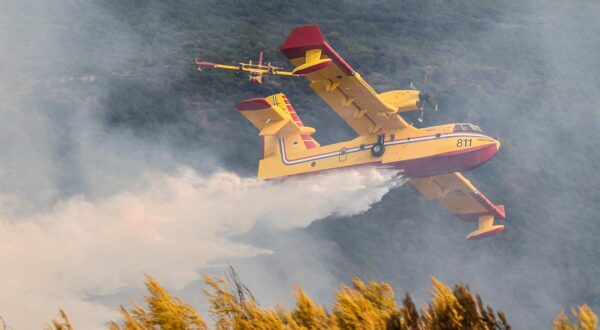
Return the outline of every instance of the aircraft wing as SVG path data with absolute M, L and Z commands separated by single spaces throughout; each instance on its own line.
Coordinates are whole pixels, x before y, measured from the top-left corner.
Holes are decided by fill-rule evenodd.
M 196 66 L 197 64 L 199 68 L 206 67 L 223 69 L 230 70 L 239 71 L 237 70 L 242 70 L 244 69 L 240 66 L 236 66 L 219 64 L 208 62 L 200 61 L 196 61 Z
M 308 25 L 295 28 L 279 49 L 296 67 L 292 72 L 296 74 L 302 74 L 310 80 L 310 87 L 344 120 L 360 135 L 376 134 L 384 131 L 405 128 L 411 126 L 397 113 L 418 109 L 419 91 L 411 90 L 393 91 L 379 94 L 346 62 L 342 59 L 328 43 L 324 40 L 318 25 Z
M 231 65 L 218 64 L 209 62 L 199 61 L 195 62 L 199 69 L 202 68 L 213 68 L 229 70 L 236 71 L 240 71 L 252 73 L 269 75 L 292 76 L 300 76 L 291 72 L 278 70 L 277 68 L 271 69 L 267 67 L 259 65 L 252 65 L 243 63 L 237 66 Z
M 501 233 L 504 229 L 504 225 L 493 225 L 494 218 L 505 219 L 505 211 L 503 205 L 494 205 L 481 193 L 459 172 L 454 173 L 446 174 L 414 179 L 410 182 L 428 199 L 437 199 L 450 211 L 463 221 L 468 222 L 478 222 L 479 228 L 468 235 L 466 239 L 477 239 L 495 235 Z

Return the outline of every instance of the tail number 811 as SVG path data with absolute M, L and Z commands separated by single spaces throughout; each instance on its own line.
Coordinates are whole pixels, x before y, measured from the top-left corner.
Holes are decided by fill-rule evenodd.
M 459 147 L 468 147 L 472 146 L 472 139 L 458 139 L 457 142 L 456 146 Z

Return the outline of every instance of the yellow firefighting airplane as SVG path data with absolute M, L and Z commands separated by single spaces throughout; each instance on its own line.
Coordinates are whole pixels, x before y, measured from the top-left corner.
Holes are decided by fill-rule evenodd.
M 198 67 L 198 71 L 202 71 L 202 68 L 213 68 L 229 70 L 248 73 L 249 81 L 254 84 L 262 84 L 264 75 L 296 76 L 302 76 L 291 72 L 283 71 L 283 68 L 274 66 L 269 62 L 265 65 L 263 65 L 263 52 L 260 52 L 258 64 L 253 64 L 251 59 L 248 63 L 240 63 L 236 66 L 231 65 L 217 64 L 208 62 L 200 61 L 195 62 Z
M 439 200 L 443 205 L 464 222 L 478 222 L 478 228 L 467 235 L 466 239 L 478 239 L 501 233 L 504 229 L 503 225 L 494 224 L 494 218 L 505 219 L 504 205 L 494 205 L 459 172 L 476 168 L 494 157 L 500 146 L 500 141 L 483 133 L 478 126 L 466 123 L 444 125 L 417 129 L 407 122 L 398 114 L 408 111 L 419 110 L 423 103 L 424 93 L 414 90 L 398 90 L 378 93 L 362 79 L 360 75 L 332 49 L 330 45 L 324 40 L 318 25 L 309 25 L 295 28 L 279 49 L 290 60 L 295 67 L 291 74 L 304 75 L 310 82 L 310 87 L 359 135 L 351 140 L 324 146 L 311 137 L 315 129 L 304 126 L 285 94 L 280 93 L 264 98 L 251 99 L 237 104 L 236 108 L 260 130 L 263 146 L 263 157 L 259 164 L 258 177 L 268 179 L 356 166 L 375 166 L 386 168 L 399 169 L 426 198 Z

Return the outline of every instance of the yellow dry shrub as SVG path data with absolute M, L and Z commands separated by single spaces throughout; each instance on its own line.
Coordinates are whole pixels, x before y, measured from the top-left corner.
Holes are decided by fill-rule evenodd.
M 430 292 L 432 302 L 427 305 L 423 311 L 423 321 L 427 329 L 460 329 L 462 319 L 462 309 L 451 289 L 447 286 L 433 277 L 431 279 L 434 289 L 435 290 Z
M 133 330 L 141 330 L 152 329 L 151 322 L 145 319 L 138 319 L 132 315 L 129 311 L 122 306 L 120 306 L 120 313 L 122 317 L 122 327 L 116 322 L 109 322 L 108 327 L 109 330 L 118 330 L 122 329 Z
M 308 296 L 300 286 L 295 286 L 295 292 L 296 306 L 291 315 L 296 324 L 304 329 L 312 330 L 325 329 L 331 329 L 332 326 L 330 317 L 323 307 L 314 303 L 312 299 Z
M 571 324 L 567 315 L 564 311 L 565 310 L 561 310 L 557 315 L 554 320 L 553 323 L 553 330 L 575 330 L 576 326 Z
M 152 277 L 147 275 L 145 282 L 148 293 L 144 298 L 147 304 L 147 309 L 145 309 L 134 302 L 134 309 L 128 310 L 121 306 L 120 310 L 122 318 L 121 324 L 114 322 L 108 323 L 108 328 L 112 330 L 124 329 L 129 330 L 148 330 L 152 329 L 171 330 L 203 330 L 207 328 L 205 323 L 195 309 L 177 297 L 171 297 L 165 289 Z
M 334 321 L 340 329 L 362 329 L 366 330 L 375 329 L 385 329 L 387 321 L 396 309 L 396 305 L 392 288 L 387 284 L 383 283 L 371 282 L 367 285 L 358 278 L 353 278 L 353 287 L 343 286 L 336 294 L 337 298 L 333 308 L 333 313 Z
M 58 319 L 54 319 L 51 321 L 51 325 L 47 326 L 46 329 L 49 330 L 73 330 L 73 328 L 70 321 L 68 317 L 63 309 L 59 309 L 59 317 Z
M 553 330 L 597 330 L 598 318 L 596 314 L 595 314 L 587 304 L 583 304 L 576 309 L 572 309 L 571 312 L 575 320 L 575 323 L 571 323 L 566 313 L 562 309 L 556 317 L 553 322 Z
M 444 329 L 495 330 L 511 330 L 502 311 L 496 314 L 491 307 L 484 305 L 480 297 L 472 293 L 466 285 L 460 283 L 453 290 L 435 278 L 430 278 L 434 289 L 430 293 L 431 301 L 422 310 L 418 310 L 407 292 L 400 308 L 395 302 L 393 289 L 387 284 L 375 282 L 366 283 L 357 278 L 353 279 L 351 287 L 343 286 L 337 291 L 332 313 L 328 313 L 325 308 L 315 303 L 299 285 L 295 289 L 296 304 L 293 309 L 277 306 L 273 308 L 261 308 L 250 292 L 239 280 L 234 270 L 230 269 L 229 283 L 220 278 L 203 277 L 208 287 L 204 292 L 210 303 L 209 312 L 215 320 L 215 330 L 314 330 L 318 329 L 335 330 L 345 329 L 368 330 L 372 329 L 401 330 L 440 330 Z M 148 293 L 144 298 L 146 307 L 133 303 L 132 309 L 120 308 L 121 321 L 107 323 L 108 330 L 189 330 L 208 329 L 197 311 L 177 297 L 173 297 L 153 278 L 147 275 L 145 283 Z M 554 319 L 553 330 L 597 330 L 598 318 L 587 304 L 571 310 L 575 321 L 573 324 L 563 310 Z M 74 330 L 65 312 L 60 310 L 58 318 L 51 321 L 48 330 Z
M 261 309 L 252 297 L 245 298 L 242 294 L 232 292 L 223 279 L 214 279 L 206 275 L 204 279 L 206 283 L 213 291 L 206 290 L 204 291 L 210 303 L 209 313 L 216 319 L 215 329 L 220 330 L 239 330 L 262 329 L 266 330 L 271 329 L 277 330 L 282 329 L 300 329 L 289 314 L 287 316 L 282 310 L 278 313 L 276 309 L 271 308 Z

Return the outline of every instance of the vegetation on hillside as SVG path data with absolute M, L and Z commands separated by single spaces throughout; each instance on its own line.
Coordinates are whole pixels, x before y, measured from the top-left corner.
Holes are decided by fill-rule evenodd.
M 429 292 L 430 300 L 421 309 L 417 308 L 410 295 L 406 293 L 400 305 L 396 302 L 394 292 L 389 284 L 373 281 L 365 282 L 355 276 L 350 286 L 344 285 L 338 290 L 332 308 L 326 309 L 312 300 L 300 286 L 295 287 L 295 306 L 291 308 L 286 306 L 262 307 L 231 267 L 226 279 L 203 276 L 208 288 L 204 292 L 210 304 L 209 313 L 214 322 L 214 329 L 221 330 L 279 329 L 284 330 L 350 329 L 375 330 L 379 329 L 396 330 L 416 329 L 421 330 L 447 329 L 508 330 L 512 329 L 503 312 L 495 312 L 491 307 L 484 304 L 481 298 L 462 283 L 452 288 L 432 277 L 433 290 Z M 121 320 L 108 322 L 108 330 L 144 330 L 157 329 L 175 330 L 179 329 L 202 330 L 209 328 L 198 311 L 180 299 L 171 295 L 152 276 L 146 276 L 145 307 L 134 302 L 132 308 L 120 307 Z M 562 310 L 552 324 L 554 330 L 597 330 L 597 316 L 587 305 L 583 305 L 573 312 L 574 323 Z M 71 321 L 62 309 L 58 319 L 52 320 L 49 330 L 74 330 Z

